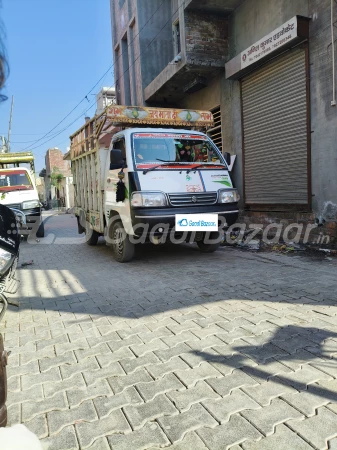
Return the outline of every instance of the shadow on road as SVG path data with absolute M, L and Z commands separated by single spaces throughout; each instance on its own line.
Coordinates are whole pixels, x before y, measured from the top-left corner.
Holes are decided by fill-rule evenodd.
M 283 386 L 292 387 L 298 391 L 306 391 L 312 395 L 325 399 L 330 402 L 337 402 L 337 392 L 328 389 L 324 386 L 312 383 L 320 380 L 317 374 L 317 380 L 297 377 L 296 372 L 300 375 L 299 368 L 311 367 L 324 373 L 323 379 L 335 378 L 337 373 L 337 333 L 329 330 L 306 327 L 288 326 L 279 328 L 263 345 L 231 346 L 236 353 L 231 356 L 218 355 L 204 351 L 191 351 L 191 353 L 204 361 L 213 365 L 221 372 L 221 366 L 234 369 L 241 369 L 253 378 L 259 380 L 268 380 Z M 289 372 L 270 373 L 267 365 L 276 361 L 280 362 L 289 368 Z M 251 365 L 252 360 L 257 365 Z M 329 345 L 333 346 L 329 352 Z M 291 372 L 291 368 L 296 370 Z

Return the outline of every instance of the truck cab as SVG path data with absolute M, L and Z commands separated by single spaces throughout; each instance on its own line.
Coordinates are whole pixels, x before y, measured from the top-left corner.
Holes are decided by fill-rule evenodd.
M 106 161 L 104 199 L 105 215 L 111 219 L 118 215 L 127 234 L 142 239 L 146 236 L 155 243 L 162 241 L 176 227 L 176 215 L 185 215 L 187 219 L 192 215 L 212 214 L 217 216 L 218 226 L 230 225 L 236 222 L 238 211 L 238 194 L 232 183 L 225 158 L 205 133 L 181 129 L 131 128 L 118 133 L 113 137 L 109 151 L 111 156 Z M 127 193 L 127 201 L 116 201 L 116 187 L 119 180 L 121 170 L 123 170 L 125 189 Z M 199 247 L 205 248 L 199 239 Z M 217 249 L 215 245 L 206 248 Z
M 30 151 L 25 153 L 5 153 L 0 155 L 0 203 L 9 207 L 22 211 L 26 218 L 26 226 L 19 231 L 26 236 L 35 231 L 37 237 L 44 237 L 44 228 L 42 218 L 42 211 L 37 189 L 35 182 L 33 167 L 34 157 Z M 31 167 L 26 167 L 28 165 Z

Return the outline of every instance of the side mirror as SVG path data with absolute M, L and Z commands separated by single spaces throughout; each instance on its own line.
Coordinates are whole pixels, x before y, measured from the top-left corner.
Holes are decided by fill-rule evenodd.
M 223 155 L 226 162 L 229 167 L 231 164 L 231 154 L 228 152 L 224 152 L 224 154 Z
M 122 151 L 118 149 L 112 149 L 110 153 L 110 170 L 121 169 L 125 167 L 125 162 L 122 156 Z

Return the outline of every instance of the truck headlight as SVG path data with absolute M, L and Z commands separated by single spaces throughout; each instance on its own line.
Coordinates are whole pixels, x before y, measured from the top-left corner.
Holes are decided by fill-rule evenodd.
M 167 206 L 167 200 L 165 194 L 161 192 L 135 192 L 132 194 L 131 205 L 134 207 L 160 207 Z
M 239 201 L 240 200 L 240 196 L 237 190 L 235 189 L 222 189 L 224 190 L 219 190 L 218 197 L 218 203 L 235 203 Z
M 22 203 L 22 208 L 23 210 L 36 208 L 39 207 L 40 207 L 40 202 L 38 200 L 35 200 L 31 201 L 26 201 Z

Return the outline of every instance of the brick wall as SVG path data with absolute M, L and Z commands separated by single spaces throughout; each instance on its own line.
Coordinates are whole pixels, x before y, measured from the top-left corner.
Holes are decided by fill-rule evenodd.
M 65 176 L 71 176 L 70 161 L 67 161 L 63 160 L 63 156 L 64 156 L 61 150 L 54 148 L 56 149 L 49 149 L 46 154 L 46 175 L 48 176 L 52 173 L 54 168 L 56 167 L 60 173 L 61 173 Z
M 208 14 L 204 12 L 200 12 L 185 10 L 185 17 L 186 51 L 187 62 L 192 64 L 209 65 L 216 67 L 224 67 L 227 60 L 228 48 L 228 20 L 217 16 L 213 14 Z
M 289 233 L 287 233 L 289 239 L 294 239 L 297 233 L 296 227 L 291 229 L 291 225 L 296 224 L 300 225 L 302 229 L 300 242 L 303 242 L 306 232 L 310 231 L 308 239 L 306 243 L 308 244 L 320 246 L 326 246 L 337 249 L 337 223 L 333 221 L 317 223 L 314 213 L 278 212 L 255 212 L 241 211 L 241 213 L 236 223 L 245 224 L 247 227 L 252 224 L 258 225 L 256 224 L 262 225 L 263 230 L 274 224 L 282 226 L 282 230 L 281 239 L 287 227 L 289 227 Z M 273 234 L 278 230 L 275 228 L 270 228 L 269 237 L 273 238 Z

